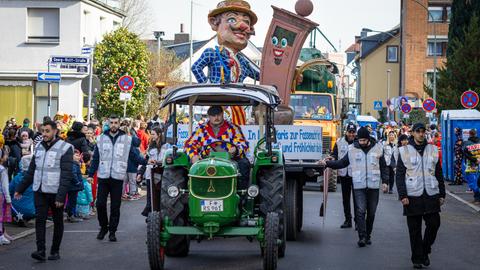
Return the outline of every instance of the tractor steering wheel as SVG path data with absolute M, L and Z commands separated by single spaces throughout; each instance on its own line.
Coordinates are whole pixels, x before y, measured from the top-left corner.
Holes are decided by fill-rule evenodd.
M 221 144 L 225 143 L 227 146 L 228 147 L 232 146 L 235 147 L 236 150 L 236 154 L 238 154 L 239 150 L 237 146 L 234 144 L 230 142 L 224 141 L 216 141 L 211 143 L 206 146 L 204 151 L 210 151 L 217 152 L 217 147 L 221 146 Z M 221 149 L 224 150 L 226 149 Z M 229 151 L 224 151 L 227 152 Z

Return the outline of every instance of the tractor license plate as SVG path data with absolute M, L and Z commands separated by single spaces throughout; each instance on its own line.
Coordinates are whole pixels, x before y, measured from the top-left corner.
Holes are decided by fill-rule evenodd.
M 223 201 L 221 200 L 201 200 L 201 211 L 204 212 L 219 212 L 223 211 Z

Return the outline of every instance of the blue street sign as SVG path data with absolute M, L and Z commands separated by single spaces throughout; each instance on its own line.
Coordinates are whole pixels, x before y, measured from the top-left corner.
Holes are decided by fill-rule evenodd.
M 56 82 L 60 82 L 61 80 L 61 73 L 56 73 L 42 72 L 38 72 L 37 75 L 37 80 L 39 81 Z
M 382 101 L 377 101 L 379 100 L 375 101 L 374 102 L 374 110 L 380 111 L 384 108 L 383 107 Z
M 52 56 L 51 59 L 51 63 L 58 64 L 88 64 L 89 60 L 88 57 L 70 56 Z
M 92 48 L 90 47 L 82 47 L 81 52 L 82 55 L 88 55 L 92 53 Z

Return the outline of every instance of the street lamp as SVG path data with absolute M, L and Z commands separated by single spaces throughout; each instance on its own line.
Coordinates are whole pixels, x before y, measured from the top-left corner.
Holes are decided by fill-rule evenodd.
M 161 37 L 165 36 L 165 32 L 163 31 L 154 31 L 154 36 L 157 41 L 157 51 L 159 55 L 160 53 L 161 45 L 161 41 L 164 39 Z

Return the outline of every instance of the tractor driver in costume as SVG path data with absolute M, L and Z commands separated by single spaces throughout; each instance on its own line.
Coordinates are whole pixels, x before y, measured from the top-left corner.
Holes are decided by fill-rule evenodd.
M 184 147 L 186 152 L 189 156 L 192 164 L 205 157 L 207 157 L 212 149 L 215 151 L 225 151 L 231 154 L 232 160 L 236 161 L 241 175 L 239 178 L 238 189 L 247 189 L 249 184 L 250 166 L 249 160 L 245 157 L 249 147 L 240 127 L 225 120 L 224 119 L 224 112 L 222 106 L 211 106 L 208 110 L 208 121 L 205 125 L 201 125 L 194 131 L 192 135 L 185 143 Z

